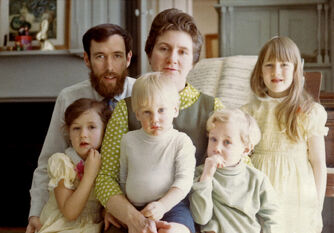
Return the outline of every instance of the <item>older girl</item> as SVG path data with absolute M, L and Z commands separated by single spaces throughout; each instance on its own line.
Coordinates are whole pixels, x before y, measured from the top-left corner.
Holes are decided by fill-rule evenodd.
M 287 37 L 275 37 L 266 43 L 260 52 L 258 59 L 251 77 L 251 87 L 257 98 L 242 108 L 248 112 L 257 120 L 262 132 L 262 139 L 255 149 L 252 160 L 255 167 L 267 174 L 274 188 L 278 193 L 282 212 L 283 232 L 304 233 L 321 233 L 322 223 L 321 213 L 325 194 L 326 180 L 326 167 L 324 138 L 328 130 L 325 126 L 327 116 L 323 106 L 313 101 L 310 95 L 303 89 L 304 79 L 300 53 L 295 43 Z

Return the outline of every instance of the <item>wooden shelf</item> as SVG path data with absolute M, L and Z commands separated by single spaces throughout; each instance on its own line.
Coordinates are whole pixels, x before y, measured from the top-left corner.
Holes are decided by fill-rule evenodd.
M 327 181 L 326 196 L 329 197 L 334 197 L 334 93 L 325 92 L 321 92 L 320 95 L 320 101 L 321 103 L 325 108 L 327 112 L 328 119 L 326 125 L 329 129 L 329 131 L 327 137 L 325 137 L 326 151 L 326 163 L 328 168 L 327 169 Z
M 71 49 L 69 50 L 56 50 L 48 51 L 34 50 L 16 51 L 0 51 L 0 56 L 24 56 L 39 55 L 37 56 L 44 55 L 66 55 L 66 54 L 70 55 L 74 55 L 78 56 L 83 57 L 83 50 L 81 49 Z

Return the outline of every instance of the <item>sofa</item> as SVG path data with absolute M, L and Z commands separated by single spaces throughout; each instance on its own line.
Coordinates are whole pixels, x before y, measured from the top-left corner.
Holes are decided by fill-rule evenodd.
M 211 58 L 203 59 L 198 62 L 190 72 L 187 78 L 187 81 L 200 91 L 206 94 L 219 98 L 226 107 L 237 108 L 248 102 L 252 96 L 252 92 L 250 88 L 250 79 L 251 73 L 257 60 L 257 56 L 230 56 L 232 57 Z

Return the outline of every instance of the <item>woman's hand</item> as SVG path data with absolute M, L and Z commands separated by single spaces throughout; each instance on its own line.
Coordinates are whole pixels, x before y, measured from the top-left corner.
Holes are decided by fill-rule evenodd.
M 27 227 L 26 229 L 26 233 L 34 233 L 35 231 L 39 231 L 42 226 L 41 221 L 40 223 L 40 218 L 36 216 L 33 216 L 29 218 L 29 222 Z
M 147 205 L 146 206 L 141 212 L 144 216 L 153 220 L 159 220 L 162 218 L 166 211 L 164 206 L 161 202 L 157 201 L 153 202 L 152 202 Z
M 121 228 L 121 224 L 122 225 L 115 217 L 108 212 L 105 212 L 104 217 L 104 222 L 105 226 L 104 228 L 105 232 L 110 227 L 110 223 L 111 224 L 117 228 Z
M 96 176 L 97 177 L 99 170 L 101 166 L 101 156 L 99 152 L 98 151 L 94 149 L 90 149 L 88 153 L 88 155 L 85 162 L 84 175 L 85 176 L 93 178 L 95 180 Z
M 202 175 L 200 179 L 200 181 L 204 181 L 210 179 L 212 179 L 215 172 L 217 168 L 222 168 L 225 166 L 225 162 L 222 156 L 218 154 L 217 154 L 206 158 Z

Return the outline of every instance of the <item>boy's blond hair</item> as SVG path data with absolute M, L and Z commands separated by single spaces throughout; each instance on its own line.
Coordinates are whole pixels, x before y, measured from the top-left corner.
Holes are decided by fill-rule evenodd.
M 179 107 L 179 98 L 180 100 L 179 94 L 174 83 L 168 76 L 164 76 L 161 72 L 152 72 L 151 73 L 147 73 L 138 78 L 135 82 L 132 91 L 131 102 L 133 111 L 136 112 L 142 107 L 151 106 L 155 103 L 159 101 L 163 103 L 167 102 L 171 104 L 177 108 Z
M 209 132 L 216 127 L 216 123 L 223 123 L 236 122 L 239 127 L 241 140 L 244 144 L 251 151 L 257 143 L 258 144 L 261 138 L 261 132 L 257 123 L 255 119 L 247 113 L 244 112 L 239 109 L 225 109 L 227 108 L 214 112 L 209 118 L 207 122 L 207 132 Z

